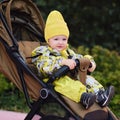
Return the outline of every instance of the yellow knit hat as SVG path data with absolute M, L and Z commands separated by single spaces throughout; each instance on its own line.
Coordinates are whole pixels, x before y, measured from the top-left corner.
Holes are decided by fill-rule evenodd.
M 48 43 L 48 39 L 49 39 L 55 36 L 60 35 L 66 35 L 64 36 L 69 37 L 69 30 L 65 21 L 64 20 L 63 16 L 62 15 L 59 11 L 55 10 L 51 12 L 49 13 L 51 14 L 49 14 L 46 22 L 44 34 L 45 35 L 45 39 Z

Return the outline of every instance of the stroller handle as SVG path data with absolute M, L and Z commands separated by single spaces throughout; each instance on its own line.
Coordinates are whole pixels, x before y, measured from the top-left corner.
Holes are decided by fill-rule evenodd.
M 59 69 L 53 74 L 51 75 L 47 83 L 51 83 L 55 80 L 61 77 L 62 76 L 63 76 L 68 72 L 70 71 L 69 67 L 65 65 L 63 66 Z M 78 59 L 75 59 L 76 65 L 76 66 L 80 66 L 80 63 Z

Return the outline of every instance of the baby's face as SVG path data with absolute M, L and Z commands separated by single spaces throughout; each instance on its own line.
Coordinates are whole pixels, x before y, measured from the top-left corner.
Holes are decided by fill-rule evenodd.
M 48 43 L 50 47 L 59 51 L 61 51 L 65 49 L 66 49 L 68 41 L 68 38 L 67 37 L 63 35 L 61 35 L 53 37 L 48 40 Z

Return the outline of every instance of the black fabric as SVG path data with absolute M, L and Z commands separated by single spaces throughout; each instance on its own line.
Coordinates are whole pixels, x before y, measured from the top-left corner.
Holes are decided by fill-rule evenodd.
M 84 118 L 84 120 L 108 120 L 108 113 L 104 111 L 100 110 L 96 110 L 98 111 L 91 112 L 86 114 Z
M 108 119 L 106 120 L 117 120 L 109 111 L 108 114 Z

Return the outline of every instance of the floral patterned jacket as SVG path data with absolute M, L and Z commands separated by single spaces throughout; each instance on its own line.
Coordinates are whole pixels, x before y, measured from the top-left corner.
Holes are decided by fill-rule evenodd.
M 40 74 L 46 78 L 53 73 L 53 72 L 61 67 L 61 62 L 63 59 L 70 58 L 76 60 L 74 59 L 78 59 L 84 56 L 80 55 L 82 54 L 77 54 L 72 50 L 69 48 L 67 48 L 67 50 L 60 53 L 60 52 L 56 50 L 51 48 L 48 46 L 42 46 L 38 47 L 32 51 L 32 57 L 33 55 L 32 62 L 34 63 L 37 68 L 39 72 L 39 74 Z
M 38 70 L 40 75 L 44 76 L 45 78 L 52 74 L 55 70 L 59 69 L 62 65 L 61 66 L 61 62 L 63 59 L 67 59 L 69 58 L 75 60 L 75 59 L 79 59 L 83 57 L 84 56 L 80 54 L 76 54 L 73 50 L 72 51 L 69 47 L 65 50 L 61 52 L 58 51 L 49 47 L 50 46 L 42 46 L 38 47 L 32 51 L 32 63 L 34 63 Z M 89 58 L 91 62 L 95 63 L 95 62 L 92 56 L 89 57 L 91 58 Z

